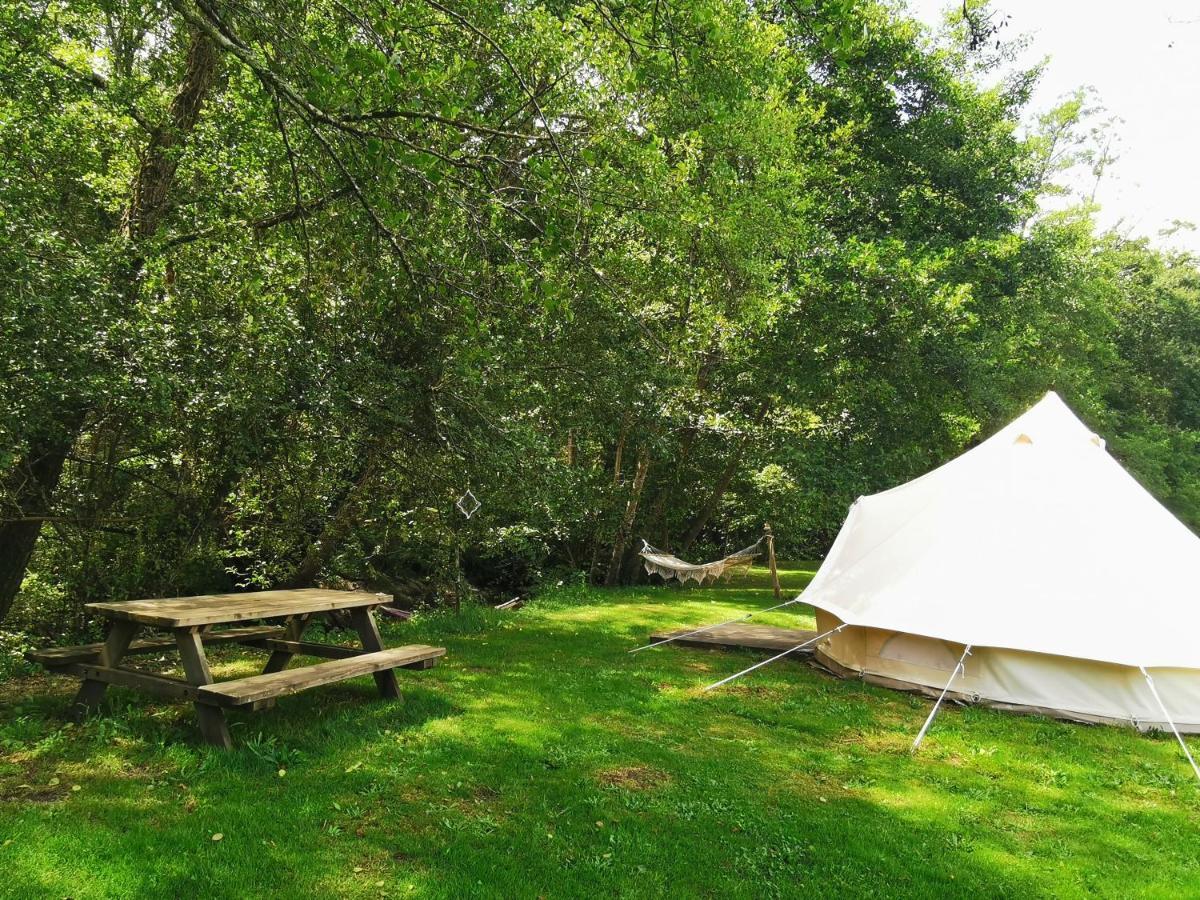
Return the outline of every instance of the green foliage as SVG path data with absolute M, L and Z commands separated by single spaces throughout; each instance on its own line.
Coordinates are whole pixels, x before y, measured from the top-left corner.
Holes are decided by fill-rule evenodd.
M 74 637 L 85 638 L 90 634 L 89 621 L 75 599 L 71 597 L 65 583 L 51 581 L 44 573 L 33 572 L 26 576 L 5 627 L 15 630 L 14 638 L 24 632 L 30 635 L 37 635 L 40 640 L 52 642 Z
M 1196 444 L 1200 431 L 1200 290 L 1195 262 L 1095 231 L 1086 209 L 1036 215 L 1064 164 L 1096 164 L 1090 102 L 1075 96 L 1026 136 L 1016 127 L 1037 72 L 993 84 L 1005 48 L 972 53 L 955 32 L 939 42 L 884 2 L 749 5 L 703 0 L 667 10 L 659 3 L 313 3 L 261 0 L 236 5 L 91 2 L 7 5 L 0 15 L 0 390 L 0 617 L 42 634 L 80 630 L 84 601 L 322 582 L 366 584 L 420 606 L 454 595 L 456 559 L 485 594 L 508 600 L 554 570 L 628 581 L 638 536 L 696 557 L 747 545 L 772 521 L 782 551 L 822 554 L 852 500 L 940 464 L 1054 386 L 1111 440 L 1112 449 L 1188 523 L 1200 524 Z M 467 523 L 452 504 L 469 485 L 484 507 Z M 34 554 L 4 550 L 41 533 Z
M 0 682 L 19 676 L 32 674 L 40 668 L 25 659 L 25 653 L 39 647 L 43 638 L 34 637 L 20 630 L 10 628 L 0 629 Z M 49 616 L 43 621 L 52 621 Z

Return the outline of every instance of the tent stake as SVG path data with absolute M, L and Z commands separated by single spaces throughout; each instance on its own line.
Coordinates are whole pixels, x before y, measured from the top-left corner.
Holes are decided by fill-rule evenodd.
M 1190 751 L 1156 689 L 1155 683 L 1143 665 L 1138 667 L 1145 678 L 1152 694 L 1172 731 L 1177 739 L 1186 757 L 1198 779 L 1200 779 L 1200 770 Z
M 916 752 L 932 723 L 951 685 L 960 674 L 965 674 L 965 658 L 971 654 L 972 645 L 968 644 L 930 713 L 915 739 L 909 753 Z
M 844 623 L 832 629 L 770 658 L 759 662 L 743 670 L 704 688 L 704 692 L 710 691 L 746 674 L 816 642 L 828 636 L 837 633 L 848 626 Z
M 802 598 L 798 597 L 769 608 L 755 611 L 736 618 L 704 627 L 629 650 L 628 654 L 656 647 L 709 630 L 748 619 L 752 617 L 800 602 Z

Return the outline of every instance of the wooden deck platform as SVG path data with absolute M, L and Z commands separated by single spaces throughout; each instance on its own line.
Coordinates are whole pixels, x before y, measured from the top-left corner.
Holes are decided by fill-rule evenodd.
M 816 631 L 747 624 L 736 623 L 720 626 L 674 641 L 674 645 L 723 649 L 748 649 L 781 652 L 809 640 L 817 635 Z M 650 638 L 651 642 L 662 641 L 693 630 L 693 628 L 682 628 L 674 631 L 654 633 Z M 805 656 L 812 652 L 812 647 L 807 647 L 797 653 Z

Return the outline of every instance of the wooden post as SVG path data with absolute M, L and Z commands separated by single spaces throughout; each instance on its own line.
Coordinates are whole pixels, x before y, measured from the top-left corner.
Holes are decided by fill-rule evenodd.
M 299 642 L 311 617 L 308 613 L 289 617 L 285 627 L 285 639 L 294 642 Z M 263 674 L 269 674 L 284 670 L 293 658 L 294 654 L 285 650 L 274 648 L 263 670 Z
M 195 687 L 212 684 L 213 680 L 205 654 L 199 630 L 192 628 L 175 628 L 175 635 L 188 683 Z M 202 736 L 208 744 L 227 750 L 233 746 L 223 710 L 209 703 L 196 701 L 194 705 L 197 715 Z
M 118 620 L 113 622 L 100 656 L 100 666 L 116 669 L 140 627 L 136 622 Z M 98 710 L 107 690 L 107 682 L 86 678 L 82 682 L 72 706 L 72 716 L 77 721 L 81 721 L 88 715 Z
M 376 623 L 370 609 L 366 607 L 358 607 L 350 610 L 351 619 L 363 645 L 364 650 L 369 653 L 383 650 L 384 648 Z M 394 670 L 390 668 L 373 673 L 380 695 L 386 698 L 396 699 L 400 698 L 400 692 Z
M 773 587 L 775 600 L 779 601 L 781 597 L 781 589 L 778 576 L 774 545 L 774 538 L 772 529 L 769 522 L 764 524 L 764 531 L 767 543 L 768 561 Z
M 461 547 L 456 543 L 455 550 L 455 583 L 454 610 L 457 617 L 461 612 L 461 605 L 463 590 L 463 577 L 461 565 Z

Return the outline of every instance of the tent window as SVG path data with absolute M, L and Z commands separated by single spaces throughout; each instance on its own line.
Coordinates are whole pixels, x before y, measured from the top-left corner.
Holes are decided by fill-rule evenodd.
M 880 649 L 878 655 L 882 659 L 887 659 L 947 672 L 953 671 L 959 658 L 942 641 L 905 633 L 898 633 L 887 639 Z
M 1033 441 L 1029 435 L 1022 433 L 1017 436 L 1013 443 L 1016 445 L 1032 445 Z

